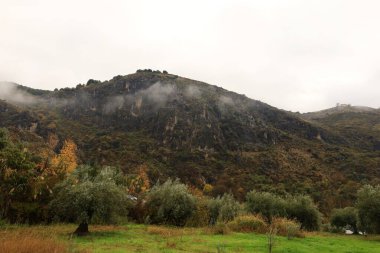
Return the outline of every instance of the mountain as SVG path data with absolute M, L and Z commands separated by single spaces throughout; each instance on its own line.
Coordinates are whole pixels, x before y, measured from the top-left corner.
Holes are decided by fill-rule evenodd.
M 306 119 L 319 119 L 324 118 L 328 116 L 333 115 L 347 113 L 362 113 L 375 112 L 379 112 L 379 109 L 363 106 L 353 106 L 349 104 L 340 104 L 338 103 L 335 107 L 319 111 L 306 113 L 302 114 L 302 117 Z
M 380 148 L 380 109 L 376 109 L 362 106 L 340 105 L 338 104 L 336 107 L 316 112 L 302 114 L 301 117 L 313 124 L 323 127 L 331 132 L 334 132 L 345 138 L 347 142 L 351 145 L 361 149 L 378 151 Z
M 319 203 L 322 211 L 327 212 L 334 207 L 347 205 L 353 201 L 356 191 L 363 183 L 380 183 L 380 151 L 376 143 L 380 141 L 377 125 L 366 120 L 378 120 L 376 112 L 347 112 L 362 115 L 354 118 L 362 123 L 356 137 L 352 137 L 344 125 L 349 122 L 353 132 L 357 125 L 349 118 L 343 119 L 334 114 L 315 119 L 309 115 L 293 114 L 216 86 L 159 71 L 141 70 L 126 76 L 117 76 L 108 81 L 102 82 L 90 79 L 86 84 L 81 84 L 76 87 L 50 91 L 35 90 L 11 83 L 3 83 L 0 95 L 0 126 L 8 128 L 13 136 L 25 144 L 30 151 L 59 153 L 65 140 L 69 139 L 75 142 L 78 148 L 79 163 L 120 166 L 127 174 L 136 173 L 143 165 L 152 183 L 170 177 L 177 177 L 201 191 L 207 183 L 212 186 L 211 194 L 216 195 L 230 191 L 242 200 L 246 192 L 253 189 L 271 191 L 283 194 L 287 192 L 309 194 Z M 373 134 L 365 130 L 370 125 L 373 129 Z M 371 136 L 371 141 L 365 141 Z M 357 143 L 356 139 L 363 140 Z

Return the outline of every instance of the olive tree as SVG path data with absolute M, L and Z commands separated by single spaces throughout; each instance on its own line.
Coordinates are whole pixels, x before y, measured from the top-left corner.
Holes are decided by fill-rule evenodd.
M 74 233 L 78 235 L 83 235 L 89 233 L 88 224 L 94 219 L 106 223 L 112 223 L 118 218 L 127 215 L 128 209 L 132 204 L 128 197 L 124 183 L 124 178 L 122 174 L 118 169 L 110 167 L 106 167 L 99 169 L 88 166 L 80 166 L 63 181 L 56 186 L 54 190 L 54 197 L 49 206 L 53 216 L 61 221 L 70 222 L 76 222 L 80 224 Z
M 246 194 L 246 207 L 248 212 L 260 214 L 262 215 L 271 223 L 273 217 L 285 217 L 285 203 L 283 199 L 274 194 L 267 192 L 258 192 L 253 190 Z
M 321 215 L 317 207 L 309 196 L 302 195 L 282 197 L 276 195 L 268 192 L 264 192 L 250 191 L 246 196 L 246 207 L 248 212 L 260 214 L 264 216 L 271 224 L 273 217 L 284 217 L 296 220 L 301 223 L 301 228 L 308 230 L 318 230 L 320 227 L 321 219 Z
M 366 232 L 371 233 L 380 233 L 380 185 L 374 186 L 369 185 L 365 185 L 358 191 L 357 198 L 357 204 L 356 206 L 358 210 L 359 224 L 361 228 Z
M 286 217 L 291 219 L 295 219 L 301 223 L 301 229 L 303 229 L 311 231 L 320 229 L 321 221 L 321 214 L 318 209 L 318 208 L 310 197 L 305 195 L 299 195 L 295 196 L 291 196 L 285 199 L 286 207 L 285 206 L 286 213 Z
M 358 214 L 356 208 L 352 207 L 345 207 L 347 208 L 335 209 L 332 212 L 332 214 L 330 219 L 331 225 L 332 225 L 338 228 L 344 228 L 348 226 L 352 229 L 355 234 L 359 233 L 358 232 L 357 226 L 358 220 Z
M 210 219 L 209 224 L 211 225 L 215 225 L 217 221 L 226 222 L 228 222 L 234 219 L 238 214 L 240 207 L 239 203 L 235 200 L 232 194 L 225 194 L 221 197 L 219 196 L 210 200 L 208 206 Z
M 187 220 L 192 214 L 196 206 L 195 203 L 195 199 L 188 190 L 187 186 L 181 183 L 177 180 L 173 181 L 170 179 L 162 184 L 156 184 L 149 192 L 146 197 L 146 203 L 147 215 L 146 220 L 152 223 L 159 224 L 165 224 L 179 226 L 184 226 Z

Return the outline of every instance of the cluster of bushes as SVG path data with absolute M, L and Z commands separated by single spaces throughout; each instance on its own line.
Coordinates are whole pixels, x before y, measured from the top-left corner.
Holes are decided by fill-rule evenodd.
M 266 192 L 251 191 L 247 194 L 245 203 L 241 204 L 235 200 L 233 194 L 226 194 L 213 198 L 190 191 L 188 187 L 177 180 L 169 180 L 138 193 L 131 191 L 131 185 L 127 178 L 119 169 L 110 167 L 97 168 L 89 166 L 79 166 L 72 172 L 49 166 L 49 162 L 31 155 L 21 146 L 10 141 L 6 130 L 0 128 L 0 220 L 23 223 L 60 221 L 65 222 L 76 222 L 80 224 L 76 232 L 80 234 L 88 232 L 88 224 L 92 222 L 99 223 L 107 223 L 124 222 L 128 217 L 140 222 L 163 225 L 202 227 L 209 226 L 223 232 L 228 230 L 261 232 L 271 226 L 275 226 L 279 233 L 289 235 L 296 234 L 301 230 L 319 230 L 321 223 L 321 215 L 317 207 L 310 197 L 302 195 L 290 196 L 281 196 Z M 356 206 L 333 210 L 331 217 L 331 225 L 338 229 L 351 228 L 356 234 L 359 230 L 368 233 L 380 233 L 380 186 L 375 187 L 367 185 L 358 191 Z M 131 192 L 140 196 L 130 196 Z M 149 188 L 149 183 L 143 185 Z
M 150 223 L 183 226 L 213 226 L 216 233 L 225 233 L 231 230 L 243 232 L 247 231 L 262 232 L 267 230 L 269 226 L 274 226 L 280 234 L 292 237 L 301 235 L 300 230 L 316 231 L 321 228 L 322 215 L 315 204 L 309 196 L 301 195 L 282 197 L 271 193 L 252 191 L 246 195 L 246 202 L 242 204 L 238 203 L 231 194 L 226 194 L 213 198 L 202 196 L 192 196 L 186 186 L 177 181 L 170 180 L 163 184 L 155 186 L 148 194 L 146 200 L 147 216 Z M 364 186 L 358 193 L 357 206 L 333 210 L 331 217 L 331 225 L 337 228 L 351 228 L 356 234 L 359 229 L 368 233 L 380 233 L 380 223 L 378 214 L 380 209 L 380 187 Z
M 334 209 L 331 216 L 330 221 L 334 231 L 349 229 L 353 231 L 353 233 L 358 233 L 359 230 L 365 233 L 380 233 L 380 186 L 374 186 L 366 185 L 358 191 L 357 198 L 357 202 L 355 207 L 348 207 L 340 209 Z
M 296 220 L 301 223 L 301 228 L 307 230 L 319 230 L 321 222 L 321 215 L 317 207 L 314 203 L 309 196 L 300 195 L 294 196 L 281 197 L 271 193 L 265 192 L 260 192 L 252 191 L 247 194 L 246 199 L 246 207 L 248 211 L 252 213 L 256 213 L 260 214 L 266 218 L 269 223 L 271 223 L 273 218 L 277 217 L 281 217 Z
M 210 225 L 214 225 L 218 222 L 222 222 L 225 223 L 232 220 L 237 216 L 240 209 L 240 205 L 231 194 L 224 194 L 223 196 L 215 198 L 210 198 L 203 196 L 196 196 L 192 195 L 186 185 L 179 182 L 179 180 L 173 180 L 169 179 L 165 183 L 155 185 L 147 194 L 144 199 L 143 211 L 145 215 L 145 222 L 155 224 L 161 224 L 179 226 L 190 226 L 197 227 Z
M 231 232 L 231 231 L 243 233 L 268 233 L 269 230 L 275 231 L 276 235 L 286 236 L 289 240 L 295 237 L 303 237 L 303 232 L 302 232 L 300 223 L 294 220 L 279 217 L 273 218 L 272 222 L 268 224 L 267 220 L 260 215 L 247 214 L 243 214 L 236 217 L 231 221 L 227 223 L 218 223 L 215 225 L 206 229 L 206 233 L 207 232 L 214 234 L 227 234 Z
M 225 234 L 230 231 L 247 232 L 255 232 L 262 233 L 267 231 L 271 226 L 275 227 L 279 234 L 292 237 L 301 235 L 301 229 L 312 230 L 319 229 L 321 216 L 316 206 L 309 197 L 303 196 L 290 196 L 286 198 L 282 198 L 273 194 L 251 191 L 247 196 L 247 201 L 243 204 L 238 203 L 234 198 L 232 194 L 227 194 L 213 198 L 202 196 L 192 196 L 186 186 L 178 181 L 169 180 L 163 184 L 154 186 L 145 198 L 144 210 L 146 219 L 145 221 L 154 224 L 160 224 L 180 226 L 196 226 L 201 227 L 208 226 L 213 233 Z

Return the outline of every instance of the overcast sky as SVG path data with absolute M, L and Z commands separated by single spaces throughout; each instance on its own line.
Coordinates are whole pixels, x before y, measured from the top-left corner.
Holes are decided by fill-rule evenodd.
M 338 102 L 380 108 L 380 1 L 374 0 L 287 0 L 240 0 L 195 0 L 187 1 L 175 0 L 169 1 L 119 0 L 67 0 L 63 1 L 43 0 L 24 1 L 14 0 L 0 0 L 0 80 L 12 81 L 35 88 L 48 89 L 72 87 L 89 79 L 109 80 L 115 75 L 132 73 L 141 68 L 167 70 L 171 73 L 217 85 L 283 109 L 304 112 L 323 109 L 334 106 Z

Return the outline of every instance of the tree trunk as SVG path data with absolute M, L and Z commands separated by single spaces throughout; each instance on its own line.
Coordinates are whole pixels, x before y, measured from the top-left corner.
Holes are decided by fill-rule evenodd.
M 89 232 L 88 227 L 88 223 L 84 222 L 82 222 L 75 231 L 74 234 L 78 236 L 83 236 L 88 234 Z
M 353 234 L 357 234 L 355 235 L 359 234 L 359 232 L 356 226 L 353 226 Z
M 11 205 L 11 199 L 6 197 L 5 196 L 3 201 L 4 203 L 4 207 L 0 216 L 1 218 L 5 219 L 9 219 L 8 213 L 9 211 L 9 209 Z

